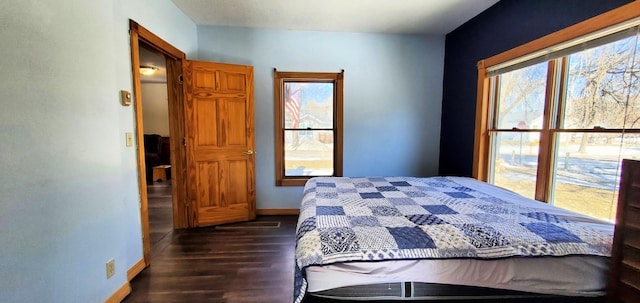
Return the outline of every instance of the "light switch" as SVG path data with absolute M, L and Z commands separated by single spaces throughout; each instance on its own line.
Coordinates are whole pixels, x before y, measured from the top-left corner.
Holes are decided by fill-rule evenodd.
M 125 133 L 126 147 L 131 147 L 133 145 L 133 141 L 132 134 L 131 132 L 127 132 Z

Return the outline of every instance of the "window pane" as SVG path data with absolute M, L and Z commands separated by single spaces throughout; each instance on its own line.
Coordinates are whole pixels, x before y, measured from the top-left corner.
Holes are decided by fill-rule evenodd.
M 568 79 L 567 78 L 565 118 L 561 121 L 562 128 L 571 129 L 590 129 L 596 126 L 608 128 L 624 128 L 626 119 L 628 127 L 640 128 L 638 121 L 640 117 L 640 101 L 638 95 L 640 88 L 640 78 L 636 75 L 640 65 L 638 58 L 633 58 L 634 50 L 638 48 L 637 37 L 634 36 L 601 46 L 576 53 L 569 56 Z M 626 110 L 627 100 L 631 106 Z
M 535 188 L 537 173 L 538 162 L 539 139 L 540 133 L 536 132 L 497 132 L 492 137 L 493 154 L 491 159 L 492 173 L 490 181 L 496 185 L 511 190 L 531 199 L 535 198 Z
M 333 120 L 334 90 L 333 83 L 313 82 L 315 83 L 301 82 L 285 82 L 284 87 L 285 108 L 284 106 L 285 128 L 289 129 L 296 128 L 333 128 Z
M 497 128 L 502 129 L 511 129 L 515 127 L 522 129 L 542 129 L 542 119 L 544 110 L 545 90 L 548 62 L 542 63 L 506 73 L 499 76 L 499 84 L 497 116 Z
M 615 217 L 615 207 L 617 200 L 617 188 L 619 181 L 620 170 L 619 166 L 621 162 L 620 152 L 629 157 L 640 157 L 638 137 L 624 138 L 628 143 L 621 145 L 622 141 L 620 134 L 592 133 L 563 133 L 557 135 L 557 143 L 558 149 L 553 167 L 552 192 L 550 203 L 560 207 L 602 219 L 613 221 Z
M 285 176 L 332 176 L 334 172 L 333 169 L 334 165 L 333 160 L 333 131 L 316 131 L 304 130 L 302 131 L 285 131 Z

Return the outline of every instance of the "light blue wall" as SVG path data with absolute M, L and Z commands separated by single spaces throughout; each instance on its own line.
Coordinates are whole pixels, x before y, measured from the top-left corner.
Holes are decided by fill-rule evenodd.
M 0 1 L 0 98 L 2 105 L 0 112 L 0 274 L 0 302 L 101 302 L 126 282 L 126 271 L 142 257 L 135 148 L 124 147 L 124 132 L 135 132 L 133 107 L 120 107 L 118 91 L 122 89 L 132 91 L 128 19 L 132 19 L 195 59 L 201 50 L 201 59 L 255 65 L 256 109 L 258 196 L 258 208 L 293 208 L 298 206 L 301 189 L 273 187 L 273 129 L 272 68 L 296 71 L 336 71 L 345 68 L 345 175 L 432 175 L 437 171 L 443 50 L 443 37 L 276 31 L 202 27 L 197 31 L 196 25 L 167 0 L 114 0 L 108 1 L 54 0 L 44 1 Z M 110 258 L 116 259 L 116 275 L 107 281 L 104 266 Z
M 437 174 L 438 169 L 441 103 L 444 51 L 444 36 L 424 36 L 294 31 L 224 27 L 198 26 L 198 53 L 201 60 L 250 65 L 254 66 L 256 147 L 257 208 L 298 208 L 301 199 L 302 187 L 276 187 L 274 167 L 273 68 L 283 71 L 338 72 L 345 69 L 344 106 L 344 176 L 389 176 L 396 175 L 427 176 Z
M 0 276 L 0 302 L 102 302 L 126 282 L 126 271 L 142 257 L 142 251 L 138 204 L 139 198 L 135 149 L 124 147 L 124 133 L 135 131 L 133 107 L 121 107 L 119 100 L 119 89 L 132 90 L 128 19 L 133 19 L 193 57 L 197 51 L 196 26 L 168 0 L 122 0 L 100 1 L 72 0 L 27 1 L 0 1 L 0 98 L 2 105 L 0 112 Z M 116 259 L 116 275 L 108 281 L 105 276 L 105 263 L 112 258 Z

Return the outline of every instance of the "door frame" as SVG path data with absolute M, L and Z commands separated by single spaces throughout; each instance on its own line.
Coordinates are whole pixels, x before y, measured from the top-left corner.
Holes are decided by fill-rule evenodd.
M 185 53 L 176 48 L 134 21 L 130 19 L 131 58 L 132 66 L 135 121 L 138 177 L 140 196 L 140 210 L 142 234 L 143 256 L 145 267 L 150 265 L 150 256 L 151 250 L 148 209 L 148 204 L 144 142 L 144 134 L 140 76 L 138 68 L 140 64 L 139 51 L 139 45 L 141 41 L 164 54 L 166 60 L 170 139 L 170 156 L 172 183 L 172 194 L 173 228 L 177 229 L 189 227 L 189 215 L 187 202 L 186 179 L 186 149 L 184 144 L 185 132 L 184 99 L 183 86 L 179 79 L 182 73 L 182 61 L 186 59 Z

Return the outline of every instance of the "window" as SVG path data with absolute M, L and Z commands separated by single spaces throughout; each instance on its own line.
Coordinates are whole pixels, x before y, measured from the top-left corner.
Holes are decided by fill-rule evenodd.
M 342 150 L 343 80 L 344 70 L 340 73 L 324 73 L 282 72 L 274 71 L 275 122 L 276 186 L 303 186 L 309 178 L 317 176 L 342 176 Z
M 477 114 L 474 177 L 514 191 L 528 197 L 553 204 L 560 207 L 609 221 L 615 220 L 620 167 L 623 158 L 640 158 L 640 64 L 639 19 L 634 19 L 614 29 L 605 28 L 592 34 L 547 47 L 537 52 L 502 62 L 496 62 L 510 55 L 502 54 L 479 63 L 479 90 Z

